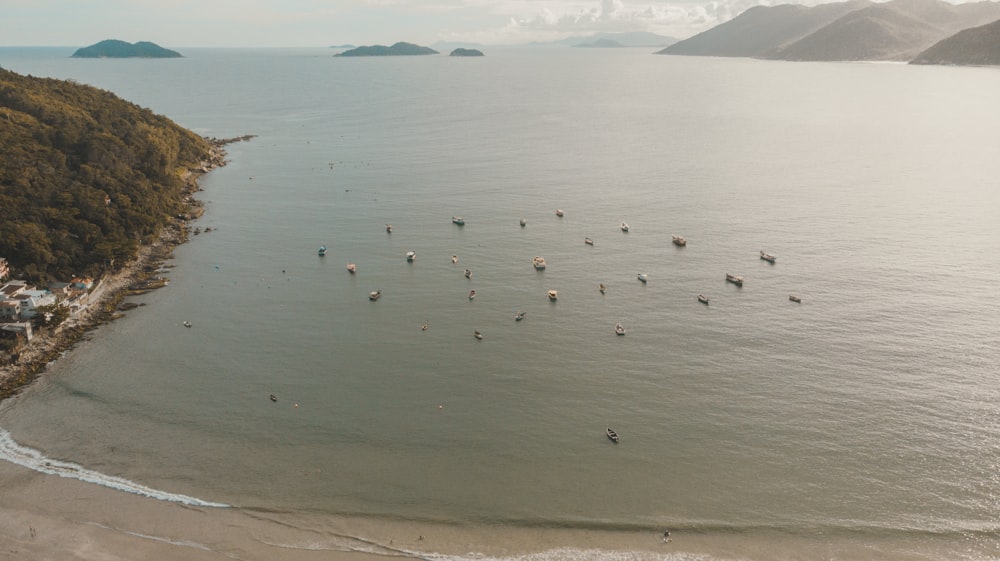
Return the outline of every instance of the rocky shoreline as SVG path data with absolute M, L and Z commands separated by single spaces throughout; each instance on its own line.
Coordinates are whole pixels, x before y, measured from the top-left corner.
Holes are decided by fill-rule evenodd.
M 224 139 L 207 138 L 211 146 L 209 158 L 197 167 L 185 171 L 183 179 L 186 184 L 184 200 L 189 207 L 184 214 L 176 217 L 162 229 L 156 240 L 151 244 L 141 247 L 136 257 L 119 270 L 102 275 L 91 292 L 89 305 L 54 329 L 41 330 L 20 354 L 16 363 L 0 367 L 0 400 L 10 397 L 37 378 L 49 364 L 86 337 L 88 333 L 100 326 L 121 317 L 121 312 L 136 306 L 122 306 L 123 300 L 128 296 L 144 293 L 166 285 L 166 280 L 159 276 L 164 261 L 170 258 L 175 247 L 187 241 L 190 236 L 190 221 L 199 218 L 204 212 L 203 203 L 193 197 L 199 189 L 198 178 L 216 168 L 227 164 L 225 146 L 231 143 L 251 140 L 255 135 L 247 135 L 239 137 Z

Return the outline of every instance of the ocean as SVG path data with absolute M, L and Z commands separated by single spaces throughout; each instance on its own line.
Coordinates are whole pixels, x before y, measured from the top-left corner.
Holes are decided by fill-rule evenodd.
M 161 500 L 271 517 L 301 531 L 331 518 L 448 527 L 447 544 L 420 544 L 421 559 L 1000 559 L 1000 220 L 1000 179 L 996 166 L 1000 74 L 996 69 L 657 56 L 649 49 L 531 48 L 485 48 L 486 57 L 333 58 L 331 49 L 179 49 L 186 58 L 159 60 L 70 59 L 71 48 L 0 49 L 0 66 L 19 73 L 68 79 L 105 89 L 208 137 L 256 136 L 227 147 L 229 164 L 201 178 L 202 230 L 168 260 L 169 287 L 130 300 L 143 304 L 66 354 L 21 394 L 0 404 L 0 459 Z M 535 548 L 519 541 L 536 531 L 608 535 L 612 548 L 590 540 Z M 479 540 L 500 541 L 506 553 L 485 556 Z M 664 529 L 672 531 L 671 550 L 658 547 Z M 547 260 L 544 272 L 530 266 L 536 254 Z M 742 288 L 726 281 L 726 273 L 744 277 Z M 622 437 L 615 445 L 604 434 L 610 426 Z M 352 537 L 379 543 L 359 529 Z

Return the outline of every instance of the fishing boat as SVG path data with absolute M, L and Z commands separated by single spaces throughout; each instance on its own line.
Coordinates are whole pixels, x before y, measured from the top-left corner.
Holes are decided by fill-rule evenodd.
M 556 209 L 555 214 L 559 217 L 563 217 L 564 215 L 564 213 L 562 209 Z
M 558 292 L 555 290 L 550 290 L 546 293 L 551 302 L 552 301 L 556 301 L 558 297 Z
M 515 321 L 519 321 L 523 320 L 526 314 L 526 312 L 522 311 L 520 311 L 516 313 L 514 317 Z
M 790 301 L 797 303 L 801 303 L 801 298 L 797 296 L 793 295 L 790 295 L 789 298 Z
M 406 254 L 406 260 L 409 262 L 413 262 L 415 259 L 415 251 L 408 251 Z
M 464 274 L 465 278 L 470 279 L 471 279 L 472 273 L 470 269 L 465 269 Z
M 378 300 L 381 296 L 381 290 L 377 290 L 369 293 L 369 299 L 370 301 L 374 301 Z
M 630 230 L 630 226 L 625 222 L 622 222 L 620 226 L 621 231 L 623 232 L 627 232 Z
M 461 226 L 465 226 L 465 222 L 463 218 L 459 216 L 453 216 L 452 218 L 452 222 L 457 225 Z
M 599 286 L 599 290 L 601 294 L 605 294 L 606 292 L 606 286 L 604 283 L 600 283 Z
M 618 444 L 620 439 L 618 434 L 612 428 L 608 427 L 606 430 L 607 437 L 613 442 Z
M 536 256 L 532 258 L 532 263 L 533 267 L 537 270 L 544 270 L 547 266 L 544 258 L 540 256 Z
M 675 246 L 682 247 L 686 246 L 686 240 L 683 236 L 673 235 L 672 238 L 672 242 Z
M 699 294 L 697 298 L 698 298 L 698 301 L 702 303 L 707 304 L 709 303 L 709 298 L 702 294 Z
M 765 252 L 764 250 L 760 251 L 760 259 L 764 260 L 772 264 L 776 262 L 776 256 L 773 255 Z
M 478 340 L 482 340 L 483 338 L 483 336 L 481 332 L 477 330 L 475 331 L 474 332 L 474 337 Z
M 593 246 L 594 244 L 593 240 L 591 238 L 587 237 L 584 241 L 585 244 Z
M 318 249 L 318 256 L 325 256 L 327 250 L 326 246 L 320 246 Z
M 742 286 L 744 280 L 742 276 L 733 275 L 726 273 L 726 281 L 737 285 L 738 286 Z
M 644 282 L 642 283 L 647 283 L 648 279 L 648 275 L 645 273 L 639 273 L 637 277 L 639 281 Z
M 473 300 L 476 296 L 476 292 L 475 290 L 471 290 L 468 295 L 469 300 Z
M 353 263 L 348 263 L 346 267 L 349 272 L 353 274 L 356 273 L 356 265 Z
M 621 323 L 616 323 L 615 327 L 615 331 L 617 335 L 622 336 L 626 335 L 625 334 L 625 330 Z

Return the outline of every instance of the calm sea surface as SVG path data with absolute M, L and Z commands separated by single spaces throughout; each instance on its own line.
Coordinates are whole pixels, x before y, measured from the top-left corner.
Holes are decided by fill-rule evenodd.
M 997 168 L 1000 74 L 996 69 L 766 61 L 655 56 L 645 49 L 495 49 L 482 58 L 418 57 L 338 59 L 328 50 L 187 50 L 175 60 L 74 60 L 69 49 L 1 49 L 0 66 L 24 74 L 71 79 L 106 89 L 209 137 L 259 136 L 228 147 L 230 163 L 202 179 L 207 212 L 197 225 L 213 229 L 175 251 L 168 287 L 134 300 L 144 304 L 59 360 L 25 393 L 0 405 L 2 456 L 71 462 L 104 485 L 140 484 L 163 496 L 269 511 L 360 516 L 491 526 L 656 530 L 792 541 L 804 536 L 859 546 L 888 541 L 872 558 L 1000 559 L 1000 175 Z M 744 276 L 743 288 L 725 282 L 726 272 Z M 530 267 L 535 254 L 549 262 L 543 273 Z M 603 434 L 610 425 L 622 436 L 617 446 Z M 670 244 L 674 233 L 689 239 L 684 249 Z M 759 259 L 761 249 L 778 256 L 775 265 Z

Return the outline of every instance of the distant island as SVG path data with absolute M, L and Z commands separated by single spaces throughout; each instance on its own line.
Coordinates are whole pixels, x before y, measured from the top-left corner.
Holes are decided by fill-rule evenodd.
M 436 50 L 426 47 L 404 42 L 398 42 L 389 47 L 381 45 L 363 46 L 339 53 L 333 56 L 342 57 L 373 56 L 408 56 L 421 55 L 440 54 Z
M 451 52 L 449 56 L 462 56 L 466 57 L 475 56 L 484 56 L 483 52 L 477 49 L 457 48 Z
M 676 38 L 648 32 L 602 32 L 584 36 L 575 35 L 552 42 L 536 42 L 531 45 L 563 45 L 575 47 L 657 47 L 662 48 L 677 42 Z
M 161 47 L 155 43 L 142 41 L 134 43 L 129 43 L 124 41 L 111 39 L 102 41 L 90 46 L 78 49 L 71 57 L 76 58 L 176 58 L 184 56 L 177 52 Z
M 743 57 L 795 61 L 910 61 L 935 44 L 964 30 L 997 21 L 1000 17 L 1000 2 L 984 2 L 953 4 L 940 0 L 891 0 L 882 4 L 863 0 L 850 0 L 812 6 L 788 4 L 752 7 L 731 20 L 661 50 L 655 54 L 706 56 Z
M 612 39 L 602 38 L 591 42 L 587 42 L 574 45 L 574 47 L 583 48 L 622 48 L 626 46 L 621 43 Z
M 1000 20 L 983 26 L 964 30 L 937 43 L 917 56 L 910 64 L 970 65 L 987 65 L 991 66 L 1000 65 Z

